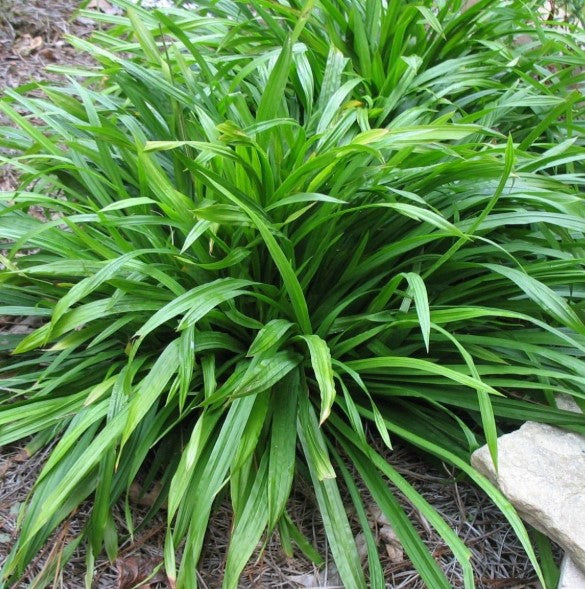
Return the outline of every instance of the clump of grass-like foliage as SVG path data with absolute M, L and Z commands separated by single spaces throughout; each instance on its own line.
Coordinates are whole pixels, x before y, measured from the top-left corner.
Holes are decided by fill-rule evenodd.
M 88 568 L 102 548 L 114 559 L 118 539 L 111 510 L 140 472 L 163 483 L 159 504 L 169 501 L 165 565 L 171 584 L 189 589 L 197 586 L 196 567 L 215 500 L 227 497 L 235 513 L 223 586 L 232 588 L 259 541 L 278 528 L 286 551 L 295 543 L 312 554 L 286 510 L 294 476 L 310 479 L 337 568 L 347 588 L 384 587 L 383 573 L 358 489 L 364 487 L 388 518 L 428 588 L 441 589 L 450 585 L 395 498 L 398 489 L 443 537 L 463 567 L 466 588 L 474 586 L 469 550 L 419 493 L 371 447 L 371 439 L 402 440 L 450 464 L 481 486 L 505 513 L 544 582 L 551 584 L 552 567 L 540 567 L 524 526 L 500 492 L 469 466 L 470 453 L 486 441 L 497 461 L 496 438 L 502 425 L 532 419 L 585 433 L 585 417 L 556 409 L 554 395 L 566 392 L 583 405 L 585 386 L 583 142 L 583 34 L 551 21 L 540 22 L 535 2 L 483 0 L 463 11 L 459 0 L 309 0 L 197 2 L 199 7 L 150 13 L 118 0 L 128 16 L 96 15 L 109 28 L 73 44 L 92 53 L 101 65 L 93 69 L 60 69 L 72 77 L 63 86 L 44 85 L 44 98 L 29 97 L 25 90 L 7 91 L 0 108 L 17 126 L 3 128 L 2 146 L 20 153 L 10 161 L 21 172 L 21 190 L 1 194 L 0 236 L 4 243 L 0 314 L 40 318 L 42 325 L 28 335 L 3 334 L 0 444 L 29 438 L 32 449 L 55 444 L 22 516 L 20 538 L 2 570 L 5 579 L 16 580 L 60 523 L 88 498 L 94 507 L 83 533 L 54 564 L 64 561 L 80 540 L 87 539 Z M 363 572 L 338 485 L 347 488 L 368 544 L 368 566 Z M 31 204 L 47 212 L 45 222 L 26 213 Z M 183 546 L 182 561 L 174 563 L 177 547 Z

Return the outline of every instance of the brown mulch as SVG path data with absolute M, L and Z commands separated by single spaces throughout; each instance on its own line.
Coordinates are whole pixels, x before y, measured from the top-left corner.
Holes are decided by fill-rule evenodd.
M 467 482 L 458 481 L 449 469 L 429 464 L 407 447 L 397 447 L 393 452 L 387 451 L 387 459 L 438 511 L 465 542 L 472 552 L 478 589 L 537 589 L 534 572 L 516 537 L 502 515 L 482 492 Z M 91 63 L 91 58 L 78 54 L 63 38 L 64 33 L 87 37 L 94 28 L 88 21 L 70 18 L 80 0 L 0 0 L 0 92 L 28 82 L 58 79 L 58 75 L 47 73 L 44 68 L 52 64 L 72 65 Z M 289 512 L 300 528 L 327 559 L 326 566 L 319 570 L 301 556 L 287 558 L 279 547 L 277 536 L 272 537 L 246 568 L 240 582 L 241 588 L 339 587 L 340 581 L 327 550 L 327 541 L 310 491 L 299 480 L 290 502 Z M 167 587 L 164 575 L 155 571 L 162 561 L 166 514 L 162 512 L 121 547 L 118 559 L 114 564 L 102 557 L 96 561 L 94 588 L 99 589 L 127 589 L 141 582 L 152 589 Z M 18 536 L 17 517 L 49 452 L 45 449 L 29 457 L 23 446 L 11 446 L 0 449 L 0 565 Z M 397 589 L 424 589 L 424 584 L 388 531 L 387 522 L 375 508 L 369 507 L 370 522 L 378 540 L 388 586 Z M 220 588 L 232 515 L 227 507 L 220 507 L 211 520 L 200 565 L 199 582 L 203 589 Z M 13 589 L 35 586 L 33 581 L 59 559 L 59 550 L 79 533 L 89 514 L 89 503 L 67 520 L 28 570 L 26 578 Z M 461 570 L 451 553 L 428 523 L 401 498 L 419 532 L 454 587 L 462 587 Z M 84 587 L 85 555 L 81 547 L 58 575 L 52 578 L 50 586 L 56 589 L 80 589 Z M 33 326 L 11 320 L 0 322 L 0 333 L 16 333 L 31 330 Z M 0 172 L 0 190 L 11 190 L 18 180 L 14 172 L 7 167 Z M 135 527 L 144 519 L 148 508 L 137 501 L 130 506 Z M 115 508 L 115 519 L 123 537 L 127 527 L 123 504 Z
M 58 79 L 58 75 L 48 73 L 44 67 L 51 65 L 74 65 L 88 63 L 88 56 L 80 55 L 63 37 L 66 33 L 78 36 L 88 36 L 94 28 L 90 22 L 70 17 L 79 4 L 79 0 L 0 0 L 0 8 L 3 8 L 0 18 L 0 89 L 13 88 L 32 81 L 42 81 Z
M 430 464 L 406 447 L 399 446 L 387 455 L 388 460 L 440 513 L 471 550 L 478 589 L 537 589 L 535 574 L 517 539 L 502 515 L 482 492 L 467 482 L 458 482 L 447 468 Z M 102 557 L 96 561 L 94 589 L 128 589 L 146 578 L 144 586 L 154 589 L 169 587 L 163 574 L 155 572 L 162 562 L 165 527 L 164 510 L 135 534 L 134 539 L 121 545 L 118 560 L 112 564 Z M 327 566 L 319 570 L 301 556 L 286 558 L 275 534 L 245 569 L 239 585 L 242 589 L 266 588 L 343 587 L 329 556 Z M 29 458 L 22 446 L 3 448 L 0 454 L 0 563 L 18 535 L 16 518 L 49 451 L 45 449 Z M 387 584 L 394 589 L 425 589 L 425 585 L 402 550 L 387 534 L 387 520 L 371 503 L 368 510 L 371 527 L 377 539 Z M 231 523 L 231 513 L 227 507 L 220 507 L 211 520 L 200 564 L 199 579 L 201 588 L 216 589 L 220 588 Z M 306 485 L 299 480 L 289 504 L 289 514 L 322 554 L 327 555 L 327 543 L 314 501 Z M 43 574 L 58 557 L 58 550 L 52 550 L 52 546 L 62 547 L 77 534 L 89 516 L 88 504 L 66 522 L 31 566 L 25 579 L 13 588 L 18 589 L 34 586 L 34 579 Z M 399 497 L 423 539 L 455 588 L 463 587 L 460 567 L 440 537 L 404 499 Z M 84 586 L 85 554 L 80 548 L 50 585 L 55 589 L 80 589 Z M 148 508 L 133 501 L 131 511 L 135 527 L 139 526 Z M 126 528 L 123 503 L 115 508 L 115 518 L 122 535 Z
M 80 37 L 88 37 L 95 28 L 91 21 L 73 16 L 80 3 L 80 0 L 0 0 L 0 95 L 9 90 L 34 82 L 59 81 L 61 75 L 47 71 L 47 66 L 62 65 L 72 66 L 93 64 L 91 56 L 79 53 L 64 39 L 64 35 L 70 34 Z M 0 191 L 14 190 L 18 181 L 18 174 L 8 165 L 0 166 Z M 0 125 L 12 124 L 4 114 L 0 112 Z

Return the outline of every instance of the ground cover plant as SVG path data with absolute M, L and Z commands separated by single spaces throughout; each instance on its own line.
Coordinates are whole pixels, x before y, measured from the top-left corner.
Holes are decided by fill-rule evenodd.
M 227 499 L 234 513 L 223 585 L 235 588 L 242 569 L 266 534 L 277 528 L 285 551 L 302 550 L 318 563 L 320 558 L 286 512 L 294 476 L 311 482 L 335 563 L 346 587 L 385 586 L 377 548 L 364 511 L 365 491 L 389 518 L 406 551 L 429 588 L 450 585 L 395 498 L 402 492 L 443 538 L 461 564 L 466 588 L 475 586 L 468 549 L 425 500 L 371 446 L 375 438 L 390 446 L 397 438 L 453 466 L 483 489 L 506 515 L 546 586 L 554 586 L 555 569 L 543 540 L 537 557 L 522 522 L 499 492 L 469 465 L 470 452 L 487 442 L 497 463 L 496 436 L 512 423 L 533 419 L 585 433 L 585 417 L 556 409 L 554 395 L 565 392 L 585 407 L 584 243 L 582 79 L 583 35 L 569 25 L 539 19 L 538 4 L 483 0 L 464 11 L 459 2 L 344 1 L 239 3 L 226 0 L 151 13 L 119 0 L 127 15 L 96 15 L 108 28 L 76 46 L 95 55 L 99 68 L 60 68 L 72 77 L 65 85 L 44 84 L 42 98 L 28 96 L 28 88 L 6 92 L 0 108 L 16 125 L 2 128 L 2 146 L 18 154 L 9 160 L 22 173 L 20 190 L 1 194 L 0 236 L 4 242 L 0 314 L 35 318 L 39 325 L 30 335 L 2 335 L 0 444 L 27 439 L 31 450 L 55 444 L 21 518 L 21 535 L 2 571 L 4 581 L 16 581 L 55 529 L 88 498 L 94 507 L 84 532 L 51 563 L 57 569 L 83 540 L 87 542 L 88 585 L 95 556 L 103 550 L 114 559 L 119 541 L 110 510 L 139 475 L 145 490 L 156 480 L 163 488 L 153 512 L 167 502 L 168 526 L 164 566 L 172 587 L 197 587 L 196 569 L 211 511 Z M 368 545 L 367 567 L 362 571 L 347 513 L 356 512 Z M 31 204 L 45 211 L 45 220 L 26 214 Z M 346 489 L 353 505 L 343 505 L 339 487 Z

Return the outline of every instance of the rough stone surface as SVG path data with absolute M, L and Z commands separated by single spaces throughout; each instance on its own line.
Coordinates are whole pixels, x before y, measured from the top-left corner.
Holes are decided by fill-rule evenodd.
M 556 396 L 556 404 L 559 409 L 576 413 L 582 413 L 578 405 L 575 401 L 570 395 L 564 394 L 560 394 Z
M 585 589 L 585 573 L 567 556 L 565 556 L 561 565 L 560 573 L 560 577 L 557 589 Z
M 544 533 L 561 546 L 581 569 L 585 571 L 585 472 L 585 437 L 549 425 L 527 422 L 517 431 L 501 436 L 498 440 L 498 453 L 499 469 L 497 477 L 487 446 L 478 449 L 471 457 L 472 465 L 494 482 L 516 508 L 525 521 Z

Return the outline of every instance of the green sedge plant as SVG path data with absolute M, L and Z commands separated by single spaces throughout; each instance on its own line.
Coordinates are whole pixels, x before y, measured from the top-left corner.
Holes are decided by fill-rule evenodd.
M 470 453 L 486 442 L 497 465 L 496 438 L 503 429 L 530 419 L 585 433 L 585 417 L 555 408 L 555 395 L 568 394 L 585 407 L 585 250 L 583 81 L 584 33 L 563 23 L 539 20 L 537 2 L 481 0 L 467 9 L 457 0 L 401 0 L 217 1 L 151 12 L 117 0 L 125 15 L 93 14 L 105 27 L 90 40 L 72 39 L 74 46 L 95 56 L 96 67 L 54 67 L 68 78 L 63 84 L 43 83 L 41 97 L 29 95 L 30 86 L 5 92 L 0 109 L 13 123 L 2 129 L 1 146 L 17 155 L 2 157 L 21 173 L 20 189 L 0 194 L 0 236 L 3 240 L 0 315 L 34 318 L 38 326 L 29 334 L 1 334 L 0 445 L 25 440 L 31 450 L 53 446 L 20 517 L 20 537 L 1 571 L 3 582 L 15 581 L 64 520 L 88 499 L 92 506 L 88 523 L 51 566 L 58 567 L 83 542 L 89 573 L 99 552 L 116 559 L 119 538 L 111 511 L 139 476 L 162 485 L 153 513 L 167 502 L 164 566 L 172 587 L 193 589 L 209 517 L 219 501 L 229 501 L 234 517 L 222 586 L 232 589 L 257 546 L 276 529 L 287 552 L 295 545 L 319 561 L 286 509 L 295 477 L 305 478 L 312 487 L 333 558 L 346 588 L 386 586 L 360 488 L 387 516 L 426 586 L 439 589 L 451 586 L 396 499 L 399 492 L 427 519 L 459 561 L 467 588 L 475 587 L 469 549 L 434 509 L 378 452 L 398 440 L 450 465 L 483 489 L 507 517 L 545 586 L 553 587 L 554 565 L 536 555 L 521 519 L 497 489 L 469 465 Z M 368 560 L 362 568 L 354 540 L 357 524 L 346 515 L 351 507 L 366 537 Z M 45 212 L 45 220 L 27 213 L 32 205 Z

